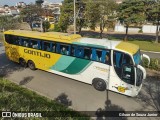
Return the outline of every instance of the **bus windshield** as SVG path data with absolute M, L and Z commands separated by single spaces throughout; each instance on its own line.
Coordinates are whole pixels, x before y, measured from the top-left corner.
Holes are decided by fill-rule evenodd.
M 133 56 L 134 61 L 136 65 L 140 64 L 141 62 L 141 54 L 139 49 L 138 52 L 135 54 Z

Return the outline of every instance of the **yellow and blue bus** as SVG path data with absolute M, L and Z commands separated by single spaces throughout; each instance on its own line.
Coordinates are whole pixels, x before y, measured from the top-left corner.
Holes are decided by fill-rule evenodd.
M 34 31 L 16 30 L 10 30 L 4 32 L 5 42 L 5 48 L 6 54 L 10 60 L 17 62 L 24 67 L 28 67 L 32 70 L 39 69 L 46 71 L 66 77 L 79 81 L 93 85 L 96 90 L 102 91 L 106 90 L 106 89 L 126 95 L 131 96 L 136 96 L 139 92 L 142 86 L 143 81 L 146 77 L 146 73 L 145 69 L 141 65 L 141 61 L 143 56 L 149 59 L 149 57 L 145 55 L 141 55 L 140 51 L 139 46 L 130 43 L 119 41 L 111 41 L 106 39 L 84 38 L 79 35 L 69 34 L 65 33 L 49 32 L 43 33 Z

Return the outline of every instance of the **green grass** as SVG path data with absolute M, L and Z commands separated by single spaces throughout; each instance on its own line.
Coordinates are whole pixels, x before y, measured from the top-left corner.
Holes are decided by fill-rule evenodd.
M 8 80 L 1 78 L 0 79 L 0 111 L 22 111 L 26 112 L 37 111 L 54 111 L 55 118 L 59 120 L 63 119 L 63 117 L 67 117 L 68 119 L 83 120 L 89 120 L 90 118 L 91 117 L 86 117 L 86 115 L 84 115 L 78 112 L 72 110 L 68 108 L 68 107 L 58 103 L 56 101 L 48 99 L 48 98 L 41 96 L 34 92 L 25 88 L 19 86 L 13 83 Z M 45 118 L 45 120 L 48 119 L 52 119 L 50 118 Z M 59 111 L 66 111 L 64 112 L 57 112 Z M 57 116 L 58 113 L 58 118 Z M 74 117 L 73 115 L 74 113 Z
M 141 50 L 149 51 L 160 52 L 160 43 L 155 43 L 147 41 L 142 41 L 135 40 L 131 41 L 127 41 L 134 44 L 139 45 Z

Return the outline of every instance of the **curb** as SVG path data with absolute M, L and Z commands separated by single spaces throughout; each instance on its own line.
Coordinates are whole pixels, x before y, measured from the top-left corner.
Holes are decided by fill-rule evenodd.
M 139 51 L 145 52 L 157 54 L 160 54 L 160 52 L 149 51 L 141 50 Z

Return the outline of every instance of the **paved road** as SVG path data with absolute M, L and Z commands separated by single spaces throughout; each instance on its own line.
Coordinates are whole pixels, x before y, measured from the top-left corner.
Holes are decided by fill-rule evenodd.
M 141 51 L 141 53 L 148 55 L 150 58 L 160 58 L 160 53 L 154 53 Z
M 70 107 L 76 110 L 81 111 L 95 111 L 100 108 L 105 109 L 105 107 L 110 110 L 131 111 L 155 111 L 160 108 L 157 108 L 157 106 L 160 107 L 160 105 L 158 101 L 160 97 L 156 93 L 160 92 L 156 86 L 156 85 L 160 85 L 160 81 L 156 80 L 156 78 L 154 77 L 148 76 L 147 80 L 145 80 L 144 85 L 140 93 L 137 97 L 133 98 L 122 95 L 109 91 L 101 92 L 97 91 L 90 85 L 79 82 L 66 78 L 40 70 L 32 71 L 29 69 L 24 69 L 20 67 L 19 66 L 19 65 L 8 60 L 4 52 L 4 48 L 0 47 L 0 76 L 3 76 L 16 83 L 20 85 L 28 88 L 37 92 L 42 95 L 46 96 L 52 99 L 54 99 L 58 97 L 63 95 L 64 99 L 66 94 L 69 101 L 72 101 L 72 105 Z M 126 118 L 131 120 L 134 119 L 143 119 L 145 118 Z M 107 108 L 105 103 L 105 101 L 109 101 Z M 146 120 L 150 120 L 150 118 L 146 118 L 144 119 Z M 150 87 L 151 84 L 154 87 Z M 157 120 L 159 119 L 157 118 L 153 118 Z M 152 96 L 154 98 L 151 98 L 151 94 Z M 155 89 L 150 89 L 150 88 L 154 88 Z M 154 90 L 154 94 L 152 94 L 153 92 Z

